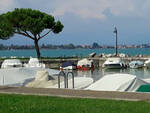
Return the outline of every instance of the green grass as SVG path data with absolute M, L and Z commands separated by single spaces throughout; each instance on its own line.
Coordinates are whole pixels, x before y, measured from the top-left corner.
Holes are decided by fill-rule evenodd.
M 68 98 L 53 97 L 43 96 L 32 96 L 16 95 L 0 94 L 0 113 L 150 113 L 150 103 L 148 102 L 140 101 L 134 102 L 136 101 L 124 101 L 110 100 L 92 99 L 88 99 Z

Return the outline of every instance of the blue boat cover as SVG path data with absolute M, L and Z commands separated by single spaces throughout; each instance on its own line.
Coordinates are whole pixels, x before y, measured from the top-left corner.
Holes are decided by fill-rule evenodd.
M 64 62 L 62 65 L 62 67 L 73 66 L 77 66 L 72 62 L 66 61 L 68 62 Z
M 140 61 L 132 61 L 128 64 L 137 64 L 142 65 L 144 63 Z

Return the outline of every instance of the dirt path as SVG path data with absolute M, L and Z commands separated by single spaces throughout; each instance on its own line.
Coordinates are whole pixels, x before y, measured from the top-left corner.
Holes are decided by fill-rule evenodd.
M 95 91 L 79 90 L 62 89 L 51 89 L 39 88 L 35 88 L 19 87 L 0 87 L 0 93 L 12 94 L 16 94 L 33 95 L 37 95 L 52 96 L 69 97 L 87 98 L 94 98 L 105 99 L 109 99 L 126 100 L 135 100 L 133 101 L 140 100 L 145 100 L 150 101 L 150 93 L 139 93 L 123 92 L 117 92 Z

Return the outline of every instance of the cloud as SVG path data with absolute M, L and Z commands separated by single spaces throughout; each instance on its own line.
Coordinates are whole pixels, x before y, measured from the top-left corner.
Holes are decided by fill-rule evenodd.
M 90 18 L 99 19 L 103 20 L 103 19 L 107 18 L 107 15 L 105 13 L 106 10 L 109 10 L 109 12 L 111 15 L 118 16 L 146 16 L 148 12 L 149 9 L 150 11 L 150 1 L 148 0 L 73 0 L 55 0 L 56 2 L 54 3 L 55 9 L 53 13 L 56 16 L 65 15 L 66 13 L 70 13 L 75 14 L 83 18 Z
M 17 7 L 18 7 L 18 4 L 16 0 L 0 0 L 0 13 L 4 13 L 8 11 L 12 10 Z
M 108 6 L 109 4 L 108 5 L 107 0 L 73 0 L 75 1 L 69 0 L 64 0 L 58 1 L 56 0 L 55 5 L 56 6 L 54 12 L 52 13 L 56 16 L 63 15 L 66 13 L 72 13 L 77 15 L 83 18 L 89 18 L 104 19 L 105 17 L 104 13 L 103 13 Z
M 149 14 L 150 6 L 150 0 L 0 0 L 0 13 L 9 11 L 17 7 L 29 8 L 38 9 L 45 12 L 50 13 L 51 13 L 55 16 L 63 16 L 68 13 L 71 14 L 78 16 L 85 19 L 97 19 L 102 20 L 106 19 L 108 15 L 105 13 L 106 11 L 112 15 L 113 16 L 141 16 L 141 17 L 150 15 Z

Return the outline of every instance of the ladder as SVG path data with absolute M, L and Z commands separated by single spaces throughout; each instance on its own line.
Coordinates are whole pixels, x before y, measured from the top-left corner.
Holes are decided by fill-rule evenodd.
M 74 73 L 73 72 L 69 72 L 65 73 L 64 71 L 60 71 L 60 73 L 58 75 L 58 88 L 60 88 L 60 84 L 61 80 L 60 82 L 60 76 L 63 76 L 64 78 L 64 88 L 68 88 L 68 78 L 70 74 L 72 77 L 72 89 L 74 89 Z

